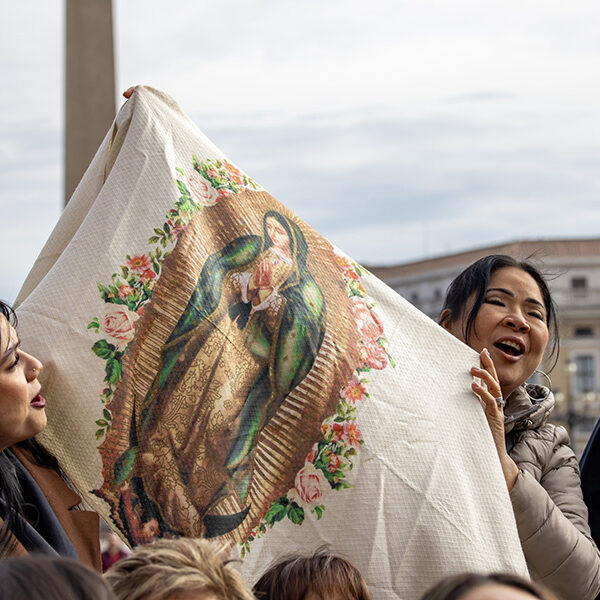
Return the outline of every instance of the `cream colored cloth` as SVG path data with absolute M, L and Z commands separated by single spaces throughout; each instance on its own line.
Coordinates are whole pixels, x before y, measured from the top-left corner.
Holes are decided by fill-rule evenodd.
M 44 361 L 43 383 L 50 423 L 42 438 L 89 504 L 131 543 L 144 543 L 157 534 L 218 535 L 242 556 L 242 571 L 252 583 L 273 559 L 295 550 L 309 552 L 326 543 L 358 565 L 376 599 L 414 599 L 443 575 L 465 571 L 504 571 L 526 574 L 509 498 L 482 408 L 469 391 L 469 370 L 477 356 L 287 210 L 231 162 L 190 121 L 168 95 L 141 86 L 124 105 L 25 282 L 17 301 L 23 347 Z

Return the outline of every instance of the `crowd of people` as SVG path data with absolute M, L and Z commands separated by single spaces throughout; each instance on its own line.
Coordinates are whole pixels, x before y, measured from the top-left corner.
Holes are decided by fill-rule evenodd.
M 250 590 L 223 549 L 208 540 L 180 538 L 158 540 L 123 557 L 115 540 L 104 561 L 105 577 L 98 575 L 101 566 L 97 515 L 86 510 L 70 510 L 81 503 L 55 458 L 34 438 L 46 425 L 45 403 L 38 377 L 44 366 L 20 347 L 13 310 L 0 302 L 0 551 L 5 560 L 0 562 L 0 598 L 108 598 L 149 600 L 252 599 L 274 600 L 371 599 L 371 595 L 361 574 L 349 561 L 324 548 L 309 556 L 289 556 L 266 569 Z M 457 574 L 440 582 L 423 596 L 423 600 L 547 599 L 594 600 L 600 592 L 600 555 L 589 529 L 587 508 L 582 495 L 577 458 L 569 446 L 568 433 L 548 420 L 555 402 L 550 388 L 528 382 L 546 354 L 558 353 L 558 323 L 554 304 L 545 279 L 533 263 L 495 254 L 478 260 L 451 283 L 439 321 L 442 327 L 480 354 L 480 366 L 472 369 L 472 390 L 482 402 L 509 494 L 524 555 L 533 583 L 508 574 Z
M 291 555 L 271 565 L 251 589 L 242 579 L 225 550 L 216 543 L 203 539 L 179 538 L 161 540 L 139 547 L 113 565 L 104 576 L 72 559 L 44 554 L 9 558 L 0 562 L 0 598 L 14 600 L 371 600 L 372 596 L 358 569 L 347 560 L 323 548 L 308 556 Z M 506 574 L 460 574 L 445 578 L 424 594 L 420 600 L 558 600 L 548 589 L 517 576 Z

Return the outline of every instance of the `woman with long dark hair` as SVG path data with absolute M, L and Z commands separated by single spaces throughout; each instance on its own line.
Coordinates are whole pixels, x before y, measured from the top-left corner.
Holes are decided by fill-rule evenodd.
M 75 558 L 99 570 L 100 561 L 98 530 L 99 521 L 95 512 L 76 510 L 82 499 L 66 482 L 57 461 L 35 438 L 46 426 L 45 401 L 38 378 L 43 368 L 41 362 L 21 349 L 15 328 L 16 318 L 11 308 L 0 300 L 0 556 L 38 552 Z
M 587 510 L 582 498 L 577 459 L 569 445 L 569 438 L 565 429 L 549 423 L 548 417 L 555 404 L 551 390 L 541 385 L 528 383 L 548 349 L 551 357 L 558 352 L 558 328 L 556 311 L 547 282 L 533 263 L 502 255 L 491 255 L 478 260 L 459 275 L 450 285 L 440 318 L 441 326 L 481 354 L 481 366 L 472 368 L 471 374 L 481 382 L 474 381 L 471 388 L 482 401 L 508 489 L 524 554 L 532 578 L 544 584 L 565 600 L 593 600 L 600 591 L 600 557 L 587 522 Z

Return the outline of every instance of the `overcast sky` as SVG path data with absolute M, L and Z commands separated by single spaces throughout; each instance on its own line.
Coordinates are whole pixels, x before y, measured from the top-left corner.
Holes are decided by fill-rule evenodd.
M 464 0 L 275 1 L 113 0 L 118 90 L 142 82 L 167 91 L 227 155 L 274 196 L 357 260 L 368 264 L 392 264 L 520 238 L 593 237 L 600 235 L 600 28 L 600 4 L 594 1 Z M 1 3 L 0 70 L 3 92 L 0 98 L 0 297 L 12 301 L 61 212 L 63 191 L 64 7 L 60 0 L 5 1 Z

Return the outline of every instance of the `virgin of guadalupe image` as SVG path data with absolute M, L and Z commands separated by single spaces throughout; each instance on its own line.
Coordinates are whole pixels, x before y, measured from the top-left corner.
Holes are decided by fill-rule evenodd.
M 128 446 L 114 462 L 111 484 L 121 486 L 119 518 L 132 542 L 148 541 L 135 532 L 147 531 L 149 522 L 157 533 L 181 533 L 213 537 L 229 534 L 245 522 L 244 532 L 256 518 L 257 499 L 265 495 L 255 488 L 272 488 L 282 476 L 288 481 L 275 487 L 288 489 L 303 458 L 291 457 L 299 448 L 304 453 L 316 439 L 305 441 L 296 449 L 289 421 L 286 425 L 284 401 L 311 373 L 318 378 L 317 356 L 329 354 L 324 345 L 328 308 L 327 300 L 306 262 L 310 251 L 300 226 L 279 211 L 273 209 L 262 212 L 261 234 L 251 233 L 239 236 L 208 255 L 176 323 L 160 349 L 156 372 L 143 398 L 135 401 L 128 431 Z M 257 445 L 269 459 L 261 465 L 257 461 Z M 137 359 L 143 349 L 141 339 L 136 348 Z M 270 473 L 265 473 L 265 463 L 270 463 Z M 158 318 L 153 328 L 161 327 Z M 318 430 L 319 420 L 311 429 Z M 301 427 L 296 432 L 302 440 Z M 176 285 L 173 293 L 181 293 Z

